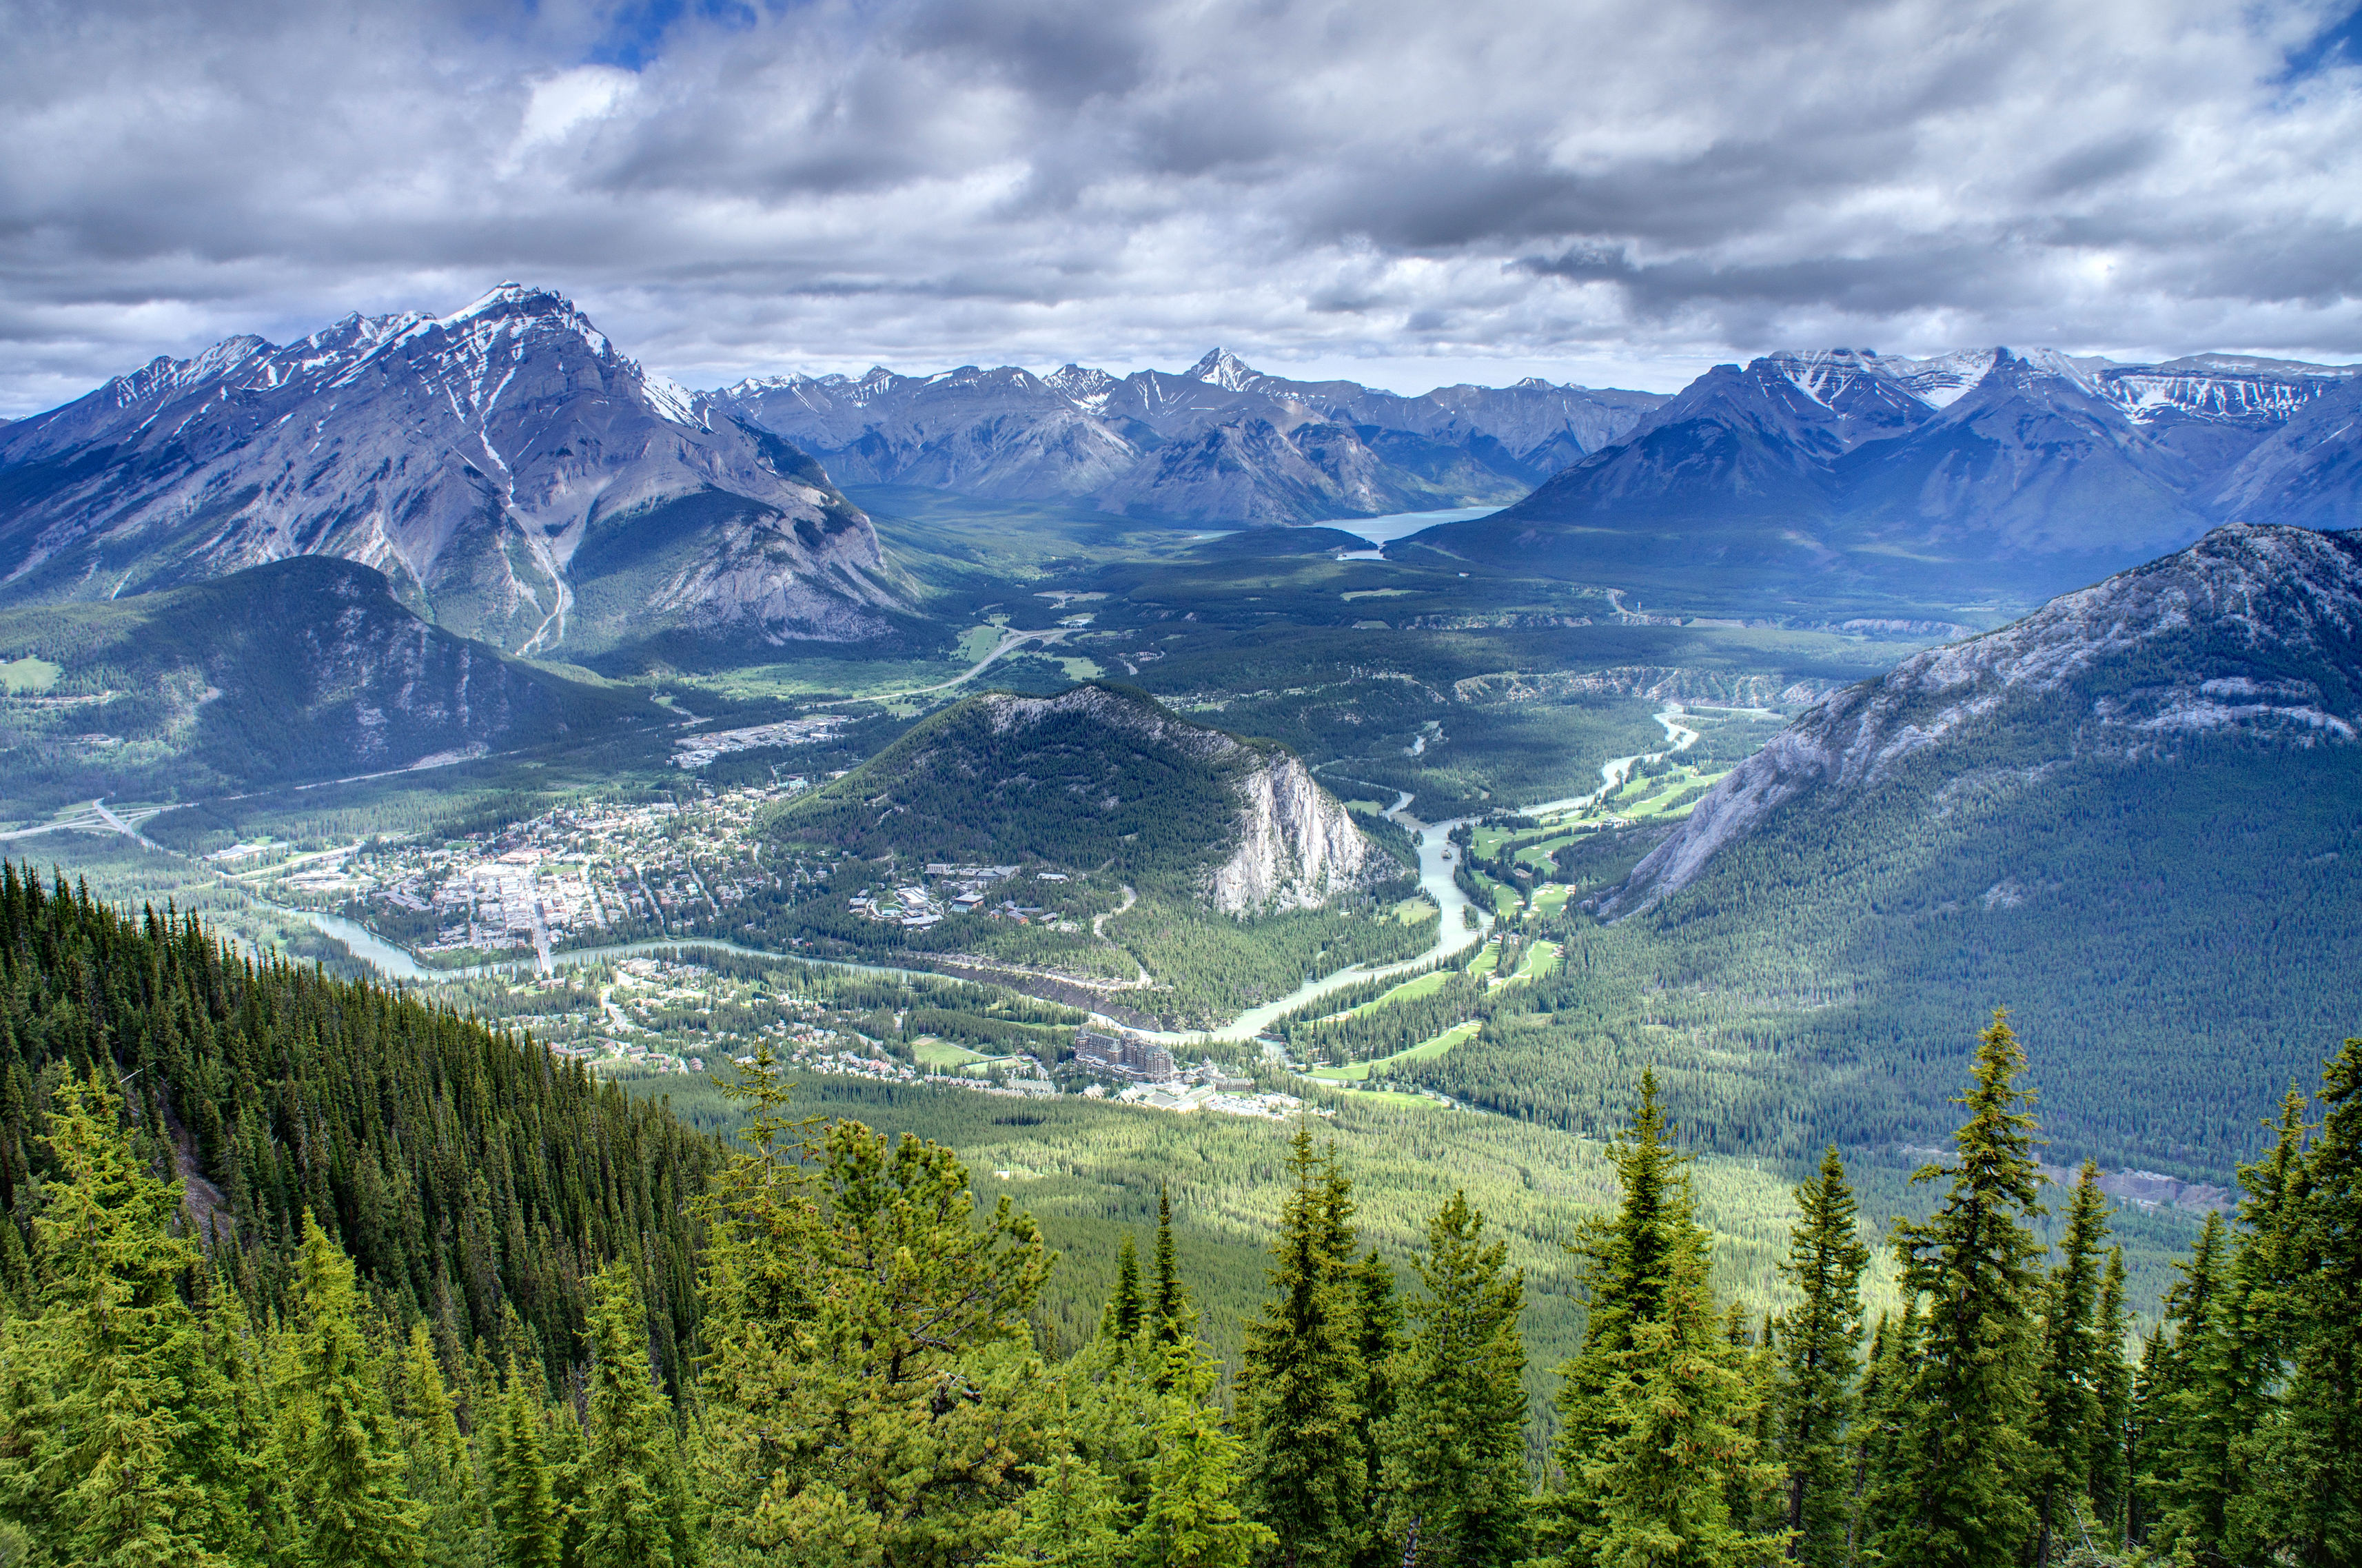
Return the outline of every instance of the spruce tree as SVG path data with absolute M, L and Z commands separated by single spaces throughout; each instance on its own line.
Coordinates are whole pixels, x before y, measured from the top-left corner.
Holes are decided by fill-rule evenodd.
M 2092 1512 L 2111 1543 L 2123 1544 L 2129 1526 L 2127 1510 L 2130 1489 L 2130 1437 L 2135 1372 L 2125 1354 L 2125 1339 L 2129 1327 L 2123 1249 L 2112 1246 L 2103 1275 L 2098 1317 L 2099 1396 L 2091 1444 L 2092 1464 L 2089 1492 Z
M 1149 1469 L 1147 1506 L 1132 1543 L 1135 1568 L 1248 1568 L 1259 1552 L 1279 1543 L 1270 1528 L 1246 1517 L 1239 1504 L 1243 1444 L 1222 1428 L 1219 1411 L 1209 1403 L 1218 1370 L 1193 1338 L 1165 1346 L 1163 1407 L 1154 1456 Z
M 123 1105 L 94 1067 L 86 1082 L 67 1077 L 55 1090 L 47 1139 L 59 1173 L 34 1223 L 45 1284 L 39 1318 L 12 1327 L 6 1408 L 0 1408 L 0 1517 L 22 1529 L 34 1550 L 50 1562 L 113 1565 L 203 1560 L 242 1544 L 248 1532 L 241 1496 L 217 1491 L 238 1467 L 227 1445 L 234 1390 L 211 1358 L 204 1326 L 180 1294 L 180 1282 L 202 1264 L 195 1245 L 170 1231 L 182 1200 L 179 1186 L 149 1176 L 122 1121 Z
M 1857 1412 L 1857 1359 L 1863 1334 L 1860 1278 L 1871 1257 L 1858 1232 L 1858 1208 L 1836 1145 L 1830 1144 L 1817 1171 L 1795 1190 L 1799 1214 L 1781 1271 L 1800 1300 L 1780 1321 L 1774 1441 L 1784 1480 L 1784 1527 L 1790 1534 L 1786 1555 L 1813 1568 L 1834 1568 L 1848 1558 L 1853 1515 L 1852 1430 Z
M 1123 1507 L 1111 1485 L 1093 1465 L 1070 1452 L 1028 1468 L 1034 1484 L 1026 1493 L 1018 1527 L 1002 1550 L 984 1562 L 980 1568 L 1124 1568 L 1131 1560 L 1131 1548 L 1122 1529 Z
M 1871 1545 L 1900 1522 L 1911 1498 L 1899 1485 L 1909 1400 L 1917 1372 L 1921 1339 L 1917 1297 L 1906 1297 L 1901 1314 L 1891 1319 L 1882 1315 L 1875 1331 L 1862 1386 L 1857 1425 L 1851 1545 L 1855 1560 L 1869 1560 Z
M 2042 1214 L 2029 1095 L 2018 1086 L 2025 1057 L 2003 1013 L 1998 1011 L 1980 1038 L 1952 1164 L 1921 1167 L 1914 1181 L 1948 1180 L 1949 1189 L 1927 1220 L 1895 1227 L 1904 1288 L 1928 1302 L 1915 1368 L 1903 1403 L 1900 1441 L 1882 1513 L 1890 1521 L 1871 1545 L 1883 1562 L 1926 1568 L 1985 1568 L 2019 1560 L 2029 1544 L 2036 1518 L 2026 1498 L 2036 1457 L 2027 1435 L 2042 1286 L 2030 1220 Z
M 1120 1243 L 1117 1281 L 1103 1310 L 1100 1330 L 1102 1336 L 1128 1344 L 1139 1338 L 1143 1308 L 1138 1263 L 1132 1236 L 1127 1231 Z
M 1559 1460 L 1567 1481 L 1563 1493 L 1548 1500 L 1543 1518 L 1547 1538 L 1569 1562 L 1676 1561 L 1713 1568 L 1776 1552 L 1777 1541 L 1733 1518 L 1731 1496 L 1754 1497 L 1770 1476 L 1753 1455 L 1754 1390 L 1743 1351 L 1730 1345 L 1706 1285 L 1709 1240 L 1697 1221 L 1683 1158 L 1673 1152 L 1653 1071 L 1644 1073 L 1632 1130 L 1612 1146 L 1622 1198 L 1615 1217 L 1589 1223 L 1573 1248 L 1582 1263 L 1590 1309 L 1584 1344 L 1561 1371 Z
M 1172 1212 L 1168 1189 L 1160 1184 L 1157 1234 L 1153 1262 L 1153 1288 L 1148 1306 L 1159 1352 L 1193 1336 L 1190 1304 L 1179 1273 L 1172 1223 Z
M 403 1482 L 401 1446 L 385 1394 L 383 1377 L 363 1335 L 352 1263 L 307 1210 L 304 1220 L 297 1319 L 287 1350 L 279 1393 L 281 1409 L 293 1416 L 281 1453 L 284 1471 L 290 1477 L 304 1562 L 307 1568 L 404 1568 L 417 1562 L 422 1511 L 409 1497 Z
M 629 1264 L 620 1258 L 602 1271 L 596 1283 L 588 1337 L 592 1353 L 591 1381 L 585 1430 L 583 1568 L 677 1568 L 689 1542 L 678 1538 L 686 1525 L 677 1495 L 677 1463 L 668 1402 L 656 1384 L 648 1353 L 646 1312 Z
M 2076 1183 L 2058 1261 L 2050 1273 L 2043 1310 L 2041 1359 L 2035 1385 L 2035 1407 L 2029 1434 L 2035 1447 L 2036 1532 L 2034 1549 L 2035 1568 L 2047 1568 L 2058 1549 L 2058 1532 L 2089 1491 L 2093 1464 L 2093 1440 L 2102 1412 L 2103 1384 L 2101 1327 L 2096 1316 L 2101 1250 L 2108 1234 L 2106 1201 L 2100 1189 L 2097 1164 L 2087 1159 Z
M 2263 1553 L 2310 1568 L 2362 1562 L 2362 1040 L 2348 1039 L 2328 1065 L 2319 1097 L 2323 1116 L 2300 1176 L 2290 1178 L 2292 1244 L 2281 1271 L 2279 1321 L 2283 1324 L 2288 1354 L 2285 1390 L 2275 1419 L 2243 1452 L 2267 1475 L 2265 1507 L 2245 1533 Z
M 462 1564 L 480 1557 L 490 1519 L 478 1495 L 472 1461 L 425 1321 L 414 1322 L 395 1381 L 395 1411 L 405 1457 L 404 1482 L 410 1496 L 424 1509 L 423 1556 L 435 1564 Z
M 1363 1532 L 1365 1463 L 1357 1442 L 1363 1371 L 1358 1357 L 1359 1312 L 1347 1271 L 1351 1253 L 1350 1200 L 1333 1155 L 1316 1154 L 1308 1128 L 1298 1127 L 1286 1167 L 1295 1182 L 1284 1207 L 1263 1313 L 1246 1331 L 1237 1406 L 1248 1446 L 1246 1466 L 1252 1515 L 1274 1532 L 1278 1560 L 1289 1568 L 1337 1568 L 1352 1560 Z
M 2157 1519 L 2152 1543 L 2159 1550 L 2215 1561 L 2222 1556 L 2232 1507 L 2244 1485 L 2235 1462 L 2235 1446 L 2243 1423 L 2253 1416 L 2242 1397 L 2241 1294 L 2230 1256 L 2230 1234 L 2219 1211 L 2209 1211 L 2188 1264 L 2175 1264 L 2184 1276 L 2167 1296 L 2167 1326 L 2171 1335 L 2164 1363 L 2162 1420 L 2152 1451 L 2150 1483 Z
M 1365 1522 L 1379 1504 L 1383 1454 L 1377 1433 L 1396 1408 L 1396 1359 L 1401 1349 L 1402 1308 L 1396 1298 L 1393 1271 L 1374 1247 L 1351 1269 L 1349 1284 L 1356 1314 L 1355 1356 L 1362 1375 L 1356 1394 L 1355 1441 L 1363 1458 L 1364 1474 L 1360 1500 Z M 1383 1549 L 1376 1531 L 1364 1528 L 1360 1556 L 1365 1560 Z
M 500 1546 L 499 1558 L 504 1568 L 561 1568 L 568 1524 L 557 1497 L 546 1457 L 539 1364 L 529 1363 L 523 1368 L 512 1360 L 505 1390 L 497 1407 L 498 1438 L 490 1465 Z
M 1418 1568 L 1432 1564 L 1505 1568 L 1523 1557 L 1527 1485 L 1524 1458 L 1527 1398 L 1521 1381 L 1526 1359 L 1518 1323 L 1524 1304 L 1523 1275 L 1507 1265 L 1506 1242 L 1484 1239 L 1484 1219 L 1458 1190 L 1429 1221 L 1427 1252 L 1414 1264 L 1423 1292 L 1407 1305 L 1409 1331 L 1396 1381 L 1396 1408 L 1382 1429 L 1381 1538 L 1390 1562 Z

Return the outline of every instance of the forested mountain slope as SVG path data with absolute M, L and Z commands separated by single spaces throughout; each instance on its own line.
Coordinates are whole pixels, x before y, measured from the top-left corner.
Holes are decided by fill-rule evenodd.
M 17 603 L 107 599 L 172 586 L 300 554 L 340 557 L 384 570 L 404 600 L 438 624 L 512 651 L 580 655 L 668 633 L 755 641 L 871 636 L 894 605 L 874 528 L 809 458 L 776 436 L 700 409 L 689 394 L 625 357 L 566 298 L 507 282 L 451 315 L 353 315 L 289 346 L 237 337 L 188 361 L 157 360 L 76 401 L 0 431 L 0 599 Z
M 407 767 L 425 758 L 516 749 L 666 719 L 636 691 L 569 679 L 421 620 L 399 601 L 380 571 L 348 561 L 309 556 L 248 569 L 221 578 L 122 600 L 0 610 L 0 657 L 32 661 L 47 683 L 0 700 L 0 750 L 12 816 L 39 816 L 58 803 L 102 795 L 164 800 Z
M 193 920 L 126 919 L 59 884 L 51 890 L 11 866 L 0 868 L 0 1269 L 10 1295 L 29 1291 L 23 1225 L 57 1167 L 46 1127 L 61 1080 L 91 1075 L 129 1084 L 143 1151 L 187 1177 L 192 1228 L 210 1238 L 215 1270 L 256 1315 L 287 1310 L 307 1209 L 354 1260 L 370 1299 L 405 1320 L 425 1320 L 449 1357 L 482 1340 L 500 1355 L 539 1356 L 558 1372 L 581 1355 L 590 1275 L 608 1258 L 630 1258 L 650 1299 L 649 1321 L 660 1364 L 671 1375 L 695 1325 L 693 1232 L 682 1201 L 702 1187 L 716 1151 L 656 1104 L 632 1100 L 532 1043 L 374 987 L 332 980 L 315 968 L 238 957 Z
M 2362 936 L 2362 535 L 2239 525 L 2218 529 L 2191 548 L 2058 600 L 2003 631 L 1913 657 L 1887 676 L 1830 696 L 1716 786 L 1682 827 L 1596 905 L 1640 946 L 1668 990 L 1748 999 L 1794 1060 L 1817 1062 L 1825 1096 L 1916 1107 L 1906 1121 L 1939 1115 L 1940 1086 L 1921 1043 L 1981 1007 L 2011 1006 L 2026 1037 L 2074 1067 L 2046 1090 L 2045 1121 L 2068 1147 L 2115 1164 L 2224 1172 L 2248 1149 L 2278 1088 L 2309 1077 L 2356 1020 L 2352 962 Z

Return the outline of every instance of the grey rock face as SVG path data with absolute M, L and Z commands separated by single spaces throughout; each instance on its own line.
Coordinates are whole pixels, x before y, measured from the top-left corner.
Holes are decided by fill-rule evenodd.
M 964 368 L 931 377 L 901 377 L 879 366 L 860 378 L 790 376 L 751 380 L 712 394 L 712 401 L 815 453 L 845 483 L 914 483 L 999 499 L 1082 499 L 1111 512 L 1216 522 L 1277 524 L 1513 500 L 1568 463 L 1614 438 L 1661 400 L 1655 394 L 1555 386 L 1532 379 L 1509 388 L 1446 387 L 1412 399 L 1344 381 L 1306 383 L 1264 374 L 1219 348 L 1180 375 L 1145 370 L 1123 378 L 1070 364 L 1043 379 L 1017 368 Z
M 801 451 L 712 410 L 623 355 L 566 299 L 506 283 L 452 315 L 354 316 L 285 348 L 240 337 L 188 361 L 158 360 L 66 406 L 0 431 L 0 597 L 14 602 L 119 597 L 298 555 L 338 556 L 382 569 L 407 602 L 437 624 L 515 652 L 578 654 L 667 629 L 779 639 L 868 635 L 892 604 L 873 527 Z
M 1831 693 L 1724 778 L 1600 907 L 1610 918 L 1641 911 L 1696 878 L 1716 854 L 1794 801 L 1830 805 L 1886 782 L 1924 752 L 1947 757 L 1947 771 L 1965 778 L 1981 766 L 1990 738 L 2006 729 L 2014 767 L 2047 767 L 2095 759 L 2153 760 L 2198 737 L 2236 733 L 2270 745 L 2350 745 L 2362 731 L 2362 535 L 2243 524 L 2219 527 L 2189 549 L 2058 598 L 2003 630 L 1915 656 L 1883 677 Z

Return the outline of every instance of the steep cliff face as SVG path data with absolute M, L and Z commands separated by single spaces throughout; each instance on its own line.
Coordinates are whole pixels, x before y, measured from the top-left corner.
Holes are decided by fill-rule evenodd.
M 1651 853 L 1600 908 L 1610 918 L 1645 909 L 1701 877 L 1712 857 L 1793 803 L 1829 805 L 1893 780 L 1908 764 L 1933 759 L 1956 790 L 2000 768 L 2025 779 L 2064 766 L 2168 759 L 2193 739 L 2235 734 L 2271 747 L 2352 744 L 2362 730 L 2362 534 L 2320 534 L 2299 526 L 2229 525 L 2175 555 L 2058 598 L 2006 629 L 1913 657 L 1884 677 L 1832 693 L 1722 780 L 1673 835 Z
M 1321 907 L 1339 893 L 1367 884 L 1374 849 L 1343 806 L 1322 790 L 1298 757 L 1283 754 L 1239 778 L 1234 786 L 1242 803 L 1239 846 L 1213 874 L 1209 893 L 1218 910 L 1231 914 Z
M 188 361 L 158 360 L 70 404 L 0 431 L 0 600 L 21 603 L 126 597 L 304 554 L 344 558 L 382 570 L 409 604 L 437 624 L 510 650 L 544 654 L 682 626 L 752 627 L 770 636 L 846 637 L 883 630 L 878 612 L 894 607 L 874 530 L 808 456 L 778 437 L 716 414 L 624 355 L 567 299 L 506 283 L 451 315 L 354 316 L 289 346 L 236 337 Z M 601 599 L 607 610 L 586 624 L 577 599 Z

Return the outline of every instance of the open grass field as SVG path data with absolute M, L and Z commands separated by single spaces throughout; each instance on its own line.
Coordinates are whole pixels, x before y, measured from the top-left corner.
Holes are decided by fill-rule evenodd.
M 48 691 L 62 672 L 61 666 L 38 657 L 28 656 L 0 665 L 0 687 L 10 695 L 28 695 Z

